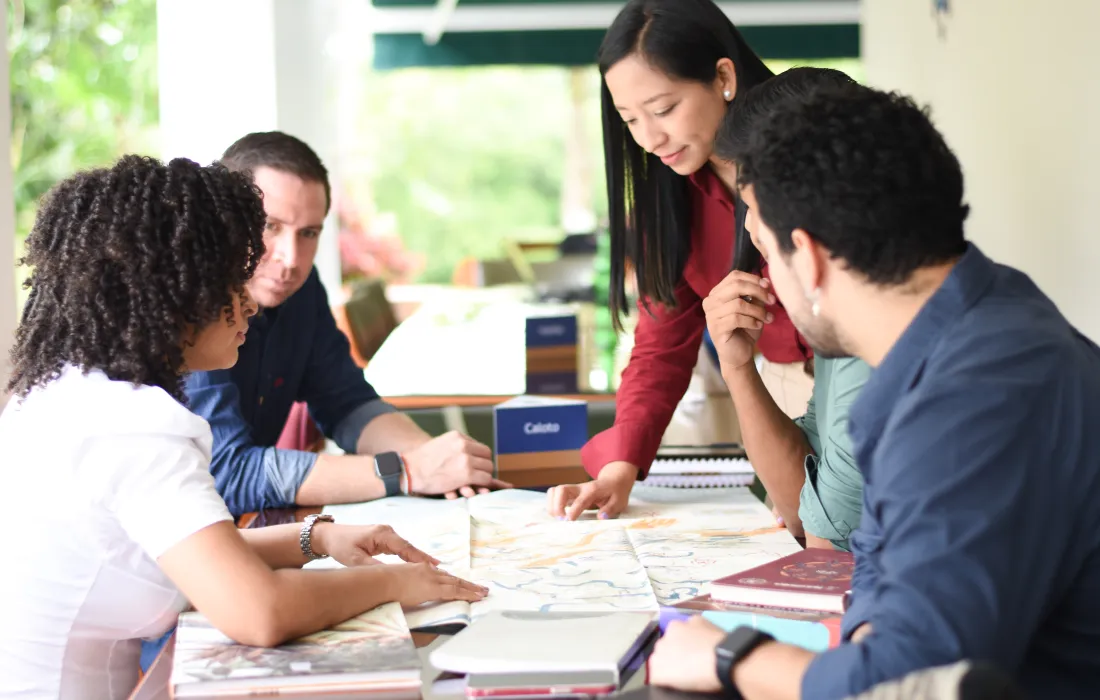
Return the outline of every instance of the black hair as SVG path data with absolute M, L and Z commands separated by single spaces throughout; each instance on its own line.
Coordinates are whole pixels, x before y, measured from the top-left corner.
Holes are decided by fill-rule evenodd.
M 633 263 L 639 291 L 645 305 L 651 300 L 671 307 L 676 304 L 674 291 L 690 253 L 691 212 L 687 178 L 678 174 L 636 143 L 620 116 L 604 80 L 601 94 L 611 250 L 609 302 L 615 327 L 620 328 L 621 314 L 629 312 L 625 287 L 627 264 Z M 597 55 L 601 76 L 621 60 L 635 53 L 672 78 L 711 83 L 717 78 L 717 61 L 728 57 L 734 64 L 739 94 L 773 75 L 748 45 L 724 12 L 710 0 L 630 0 L 621 10 L 606 33 Z M 743 231 L 737 231 L 736 269 L 748 269 L 756 264 L 753 248 Z
M 232 171 L 246 171 L 250 173 L 261 167 L 267 167 L 296 176 L 305 181 L 323 184 L 326 201 L 326 213 L 331 204 L 331 189 L 327 170 L 317 153 L 302 140 L 280 131 L 250 133 L 238 140 L 226 149 L 220 161 Z
M 185 404 L 182 383 L 184 342 L 189 329 L 202 329 L 233 308 L 233 295 L 242 293 L 264 251 L 263 236 L 265 217 L 259 192 L 246 177 L 218 165 L 204 166 L 182 158 L 164 165 L 155 159 L 129 155 L 111 167 L 78 173 L 55 186 L 42 201 L 21 262 L 33 269 L 24 285 L 29 291 L 11 353 L 13 371 L 7 389 L 21 396 L 59 376 L 66 364 L 104 372 L 110 379 L 159 387 Z
M 773 231 L 782 254 L 793 251 L 792 232 L 800 228 L 870 282 L 883 285 L 901 285 L 920 267 L 948 262 L 965 252 L 964 223 L 970 209 L 964 202 L 963 174 L 958 160 L 931 122 L 929 115 L 906 96 L 863 87 L 820 90 L 804 101 L 780 105 L 757 123 L 742 146 L 729 155 L 738 164 L 740 186 L 752 185 L 760 219 Z
M 859 85 L 843 71 L 828 68 L 796 67 L 787 70 L 745 92 L 733 107 L 728 110 L 718 129 L 714 146 L 715 155 L 724 160 L 735 161 L 734 154 L 743 151 L 756 125 L 767 121 L 772 113 L 798 102 L 804 102 L 819 90 L 828 89 L 842 89 Z

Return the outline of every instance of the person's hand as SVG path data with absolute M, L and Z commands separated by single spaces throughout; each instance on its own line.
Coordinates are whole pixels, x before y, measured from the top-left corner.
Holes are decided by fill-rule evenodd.
M 616 517 L 626 508 L 631 490 L 639 472 L 638 468 L 626 462 L 613 462 L 604 466 L 595 480 L 582 484 L 562 485 L 551 488 L 548 492 L 548 512 L 559 519 L 576 520 L 586 509 L 599 508 L 599 518 L 604 519 Z
M 379 563 L 372 557 L 385 554 L 396 555 L 407 562 L 437 565 L 439 561 L 418 549 L 402 538 L 389 525 L 353 526 L 330 523 L 316 523 L 312 532 L 313 549 L 318 554 L 331 556 L 335 560 L 348 567 L 375 564 Z
M 493 478 L 492 452 L 487 446 L 456 431 L 452 431 L 424 443 L 403 454 L 411 492 L 426 495 L 446 494 L 449 499 L 460 495 L 470 497 L 478 493 L 487 493 L 490 489 L 511 488 L 511 484 Z
M 771 323 L 774 317 L 765 307 L 776 302 L 769 280 L 742 271 L 733 271 L 713 288 L 703 302 L 707 326 L 723 369 L 736 370 L 753 361 L 754 347 L 762 332 L 764 324 Z
M 696 614 L 685 621 L 672 621 L 662 637 L 657 643 L 648 663 L 649 683 L 682 691 L 711 693 L 721 691 L 722 687 L 716 671 L 716 647 L 725 637 L 727 633 Z
M 436 601 L 461 601 L 475 602 L 484 598 L 489 593 L 487 588 L 452 575 L 428 563 L 398 564 L 385 566 L 386 573 L 390 578 L 392 600 L 408 607 Z

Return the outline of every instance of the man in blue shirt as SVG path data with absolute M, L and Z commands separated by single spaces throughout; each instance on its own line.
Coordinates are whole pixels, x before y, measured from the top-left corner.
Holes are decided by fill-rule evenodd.
M 237 364 L 231 370 L 192 373 L 185 386 L 192 410 L 210 422 L 214 440 L 212 470 L 219 491 L 234 515 L 269 507 L 357 502 L 402 492 L 473 495 L 475 491 L 508 485 L 493 479 L 490 448 L 455 432 L 433 439 L 378 396 L 351 358 L 348 341 L 336 325 L 324 289 L 313 266 L 319 236 L 331 199 L 327 171 L 315 152 L 297 138 L 278 132 L 249 134 L 228 148 L 221 161 L 232 170 L 250 171 L 263 195 L 267 218 L 266 253 L 247 289 L 262 309 L 251 324 Z M 348 454 L 340 456 L 274 448 L 295 401 L 305 401 L 321 430 Z
M 862 519 L 850 542 L 857 564 L 840 647 L 818 655 L 743 627 L 729 635 L 700 620 L 671 627 L 650 661 L 651 682 L 688 690 L 714 691 L 724 688 L 749 700 L 843 698 L 913 671 L 967 659 L 991 663 L 1011 673 L 1033 697 L 1094 698 L 1100 685 L 1100 382 L 1100 349 L 1074 329 L 1025 274 L 993 262 L 964 238 L 963 176 L 957 160 L 924 113 L 907 98 L 852 86 L 781 104 L 755 122 L 751 136 L 737 157 L 743 198 L 750 208 L 748 227 L 770 262 L 774 290 L 819 356 L 856 355 L 875 369 L 849 415 L 854 452 L 865 481 Z

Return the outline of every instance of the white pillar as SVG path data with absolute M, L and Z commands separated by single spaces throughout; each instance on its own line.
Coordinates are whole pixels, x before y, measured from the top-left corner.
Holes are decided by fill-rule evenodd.
M 335 195 L 339 190 L 333 170 L 336 163 L 336 116 L 327 46 L 339 27 L 336 0 L 157 0 L 161 152 L 163 158 L 183 156 L 205 163 L 217 159 L 226 147 L 248 132 L 280 129 L 303 140 L 316 150 L 329 169 Z M 329 215 L 315 263 L 332 300 L 340 300 L 340 269 L 335 215 Z
M 10 372 L 9 353 L 16 324 L 16 294 L 14 268 L 15 238 L 15 221 L 13 191 L 13 177 L 10 158 L 6 157 L 10 152 L 11 116 L 10 81 L 10 64 L 7 46 L 7 12 L 0 12 L 0 41 L 3 49 L 0 53 L 0 154 L 6 154 L 0 161 L 0 410 L 6 404 L 7 396 L 5 390 Z

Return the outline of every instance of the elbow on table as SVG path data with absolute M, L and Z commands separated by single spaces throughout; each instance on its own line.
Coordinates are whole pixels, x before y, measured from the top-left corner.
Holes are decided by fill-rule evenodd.
M 247 600 L 243 600 L 233 609 L 233 614 L 215 622 L 215 626 L 224 634 L 236 643 L 258 647 L 275 647 L 299 635 L 288 617 L 289 606 L 283 602 L 275 589 L 265 593 L 249 596 Z

